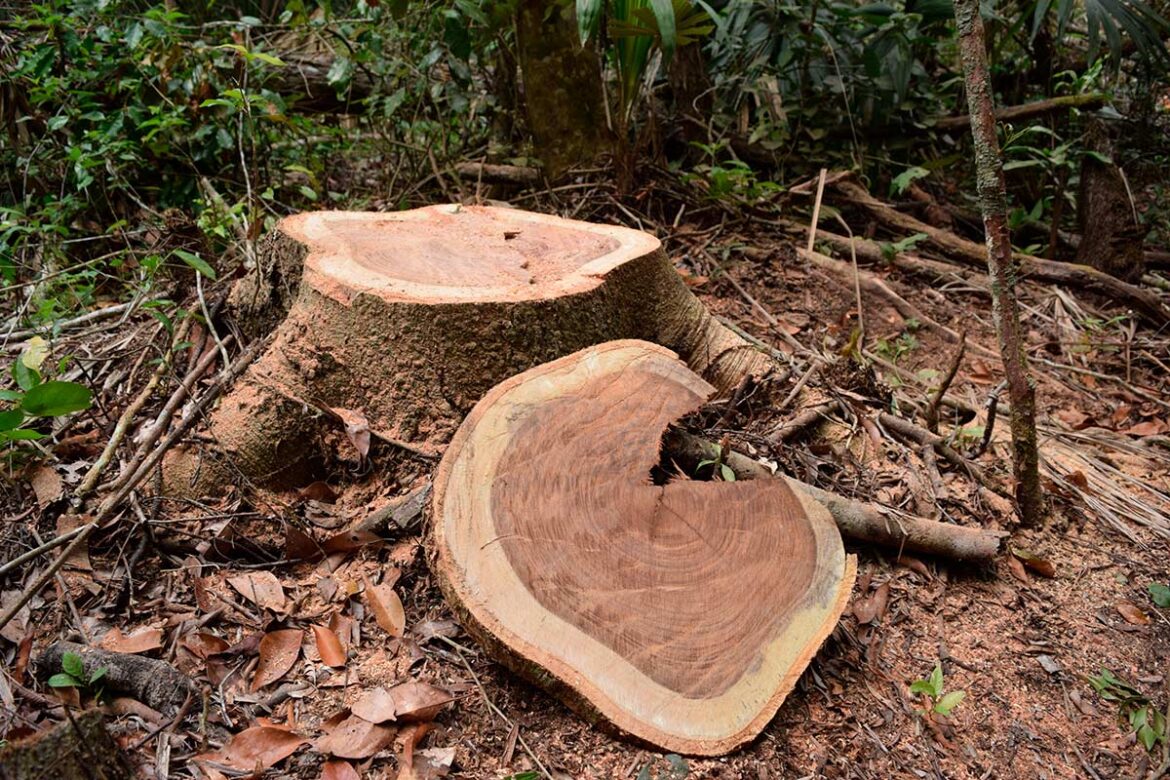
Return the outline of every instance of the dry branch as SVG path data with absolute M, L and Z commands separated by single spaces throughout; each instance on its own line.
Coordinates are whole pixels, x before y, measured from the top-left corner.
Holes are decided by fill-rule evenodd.
M 1091 110 L 1099 108 L 1107 103 L 1107 96 L 1100 93 L 1083 94 L 1062 96 L 1015 106 L 1004 107 L 996 110 L 994 115 L 997 122 L 1009 122 L 1028 119 L 1072 108 Z M 933 125 L 934 129 L 945 131 L 968 129 L 970 122 L 970 115 L 937 118 Z
M 36 657 L 35 669 L 38 677 L 44 680 L 61 671 L 64 653 L 77 654 L 85 665 L 83 679 L 87 680 L 102 667 L 107 670 L 102 678 L 102 687 L 108 692 L 128 695 L 166 716 L 176 713 L 195 689 L 191 680 L 163 661 L 139 655 L 113 652 L 69 642 L 55 642 Z

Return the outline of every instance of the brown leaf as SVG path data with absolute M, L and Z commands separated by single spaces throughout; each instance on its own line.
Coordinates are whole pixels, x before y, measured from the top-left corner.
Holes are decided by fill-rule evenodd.
M 285 558 L 291 561 L 312 561 L 323 556 L 324 552 L 321 546 L 317 541 L 294 525 L 288 525 L 285 532 Z
M 336 760 L 331 761 L 326 761 L 323 765 L 320 780 L 361 780 L 360 776 L 348 761 Z
M 860 599 L 854 603 L 853 612 L 859 624 L 865 625 L 881 620 L 885 615 L 888 605 L 890 589 L 890 584 L 888 580 L 879 586 L 870 596 Z
M 398 685 L 390 689 L 389 694 L 394 698 L 395 717 L 400 722 L 420 722 L 433 720 L 444 706 L 455 699 L 448 691 L 426 683 L 413 681 Z
M 282 612 L 287 605 L 287 600 L 282 586 L 278 579 L 269 571 L 254 571 L 228 578 L 228 583 L 242 596 L 258 606 L 277 612 Z
M 904 553 L 897 558 L 896 562 L 901 565 L 920 575 L 927 580 L 932 580 L 933 578 L 927 565 L 919 558 Z
M 408 777 L 412 780 L 437 780 L 448 775 L 454 761 L 456 752 L 454 746 L 444 748 L 430 748 L 418 751 L 413 755 Z M 404 780 L 402 772 L 406 769 L 405 764 L 398 777 Z
M 315 742 L 314 749 L 318 752 L 342 758 L 363 759 L 373 756 L 391 743 L 396 732 L 396 728 L 372 723 L 352 714 Z
M 46 466 L 38 466 L 29 477 L 29 481 L 33 488 L 37 503 L 42 509 L 49 504 L 57 500 L 64 493 L 64 486 L 60 477 L 53 468 Z
M 382 538 L 373 532 L 361 530 L 351 530 L 336 535 L 330 538 L 322 545 L 322 549 L 328 554 L 340 552 L 349 552 L 371 544 L 376 544 L 382 542 Z
M 371 440 L 371 434 L 367 418 L 359 412 L 342 408 L 334 408 L 333 411 L 342 419 L 347 437 L 358 453 L 360 460 L 364 462 L 369 451 Z
M 1051 579 L 1056 577 L 1056 573 L 1055 566 L 1049 561 L 1023 548 L 1018 548 L 1013 546 L 1011 549 L 1012 555 L 1020 560 L 1026 568 L 1043 577 Z
M 1149 617 L 1135 604 L 1129 601 L 1122 601 L 1117 604 L 1116 608 L 1119 614 L 1129 623 L 1135 625 L 1149 625 L 1151 621 Z
M 404 609 L 400 598 L 391 586 L 384 584 L 374 586 L 367 578 L 365 584 L 365 592 L 369 605 L 374 613 L 377 622 L 381 628 L 393 637 L 401 637 L 405 629 L 405 618 Z
M 438 637 L 454 638 L 459 632 L 459 627 L 454 621 L 448 620 L 431 620 L 417 625 L 412 629 L 413 633 L 419 637 L 420 641 L 425 642 L 433 638 Z
M 182 646 L 196 656 L 203 659 L 227 651 L 230 646 L 227 641 L 215 635 L 203 632 L 197 632 L 185 636 L 179 641 Z
M 1141 437 L 1158 435 L 1167 432 L 1168 427 L 1166 421 L 1151 419 L 1136 424 L 1125 429 L 1120 432 Z
M 282 678 L 293 666 L 298 658 L 303 637 L 303 631 L 296 629 L 286 629 L 267 633 L 260 641 L 259 650 L 259 661 L 250 687 L 250 691 L 255 691 Z
M 1006 561 L 1009 571 L 1014 578 L 1024 583 L 1028 583 L 1029 579 L 1021 561 L 1013 555 L 1008 555 Z
M 367 691 L 352 706 L 352 713 L 372 723 L 381 723 L 396 720 L 396 702 L 394 696 L 384 688 L 378 687 Z
M 320 481 L 316 481 L 298 491 L 301 498 L 328 503 L 335 503 L 339 495 L 326 482 Z
M 146 628 L 140 629 L 129 635 L 123 634 L 116 626 L 106 633 L 99 643 L 102 648 L 115 652 L 131 654 L 138 654 L 157 649 L 162 646 L 163 632 L 160 628 Z
M 215 752 L 201 754 L 194 757 L 195 761 L 210 761 L 243 771 L 266 770 L 296 752 L 299 747 L 309 741 L 285 729 L 268 726 L 254 726 L 234 735 L 226 746 Z
M 331 667 L 341 667 L 345 665 L 347 660 L 347 653 L 336 633 L 327 627 L 316 624 L 312 626 L 318 652 L 323 663 Z

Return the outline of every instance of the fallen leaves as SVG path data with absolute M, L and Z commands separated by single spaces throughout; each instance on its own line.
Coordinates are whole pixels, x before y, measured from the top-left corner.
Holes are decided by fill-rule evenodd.
M 341 758 L 356 759 L 365 759 L 377 754 L 391 743 L 396 733 L 396 728 L 370 722 L 352 713 L 315 742 L 314 749 L 318 752 Z
M 268 632 L 259 642 L 259 661 L 250 688 L 252 692 L 280 679 L 291 670 L 299 655 L 304 632 L 296 628 Z
M 380 687 L 368 691 L 352 706 L 352 713 L 375 723 L 394 721 L 406 723 L 430 721 L 434 719 L 445 705 L 453 701 L 454 697 L 447 691 L 424 682 L 411 681 L 397 685 L 388 690 Z
M 354 768 L 347 761 L 341 760 L 333 760 L 324 762 L 319 780 L 360 780 L 360 776 Z
M 338 636 L 334 631 L 327 627 L 316 624 L 312 626 L 318 654 L 325 665 L 336 668 L 344 666 L 347 659 L 347 652 Z
M 405 612 L 400 598 L 394 590 L 392 586 L 385 583 L 374 585 L 366 578 L 365 583 L 365 593 L 370 607 L 379 626 L 393 637 L 401 637 L 405 630 Z
M 253 726 L 237 734 L 221 750 L 195 756 L 193 760 L 213 762 L 235 770 L 246 771 L 266 770 L 296 752 L 308 740 L 286 729 L 273 726 Z
M 282 585 L 275 575 L 268 571 L 255 571 L 227 578 L 227 583 L 243 597 L 258 606 L 279 613 L 284 611 L 287 606 L 287 599 Z
M 1116 604 L 1116 610 L 1125 621 L 1133 625 L 1149 625 L 1151 620 L 1147 614 L 1139 607 L 1131 601 L 1123 601 Z
M 110 630 L 104 635 L 99 644 L 104 649 L 115 652 L 131 654 L 139 654 L 162 648 L 163 632 L 161 628 L 146 628 L 140 629 L 128 635 L 122 633 L 116 626 Z
M 877 587 L 871 595 L 856 600 L 853 605 L 853 613 L 859 624 L 866 625 L 882 619 L 885 615 L 889 603 L 890 583 L 886 581 Z
M 1011 551 L 1012 555 L 1022 563 L 1024 567 L 1040 576 L 1050 579 L 1056 577 L 1056 570 L 1054 565 L 1049 561 L 1023 548 L 1012 546 Z

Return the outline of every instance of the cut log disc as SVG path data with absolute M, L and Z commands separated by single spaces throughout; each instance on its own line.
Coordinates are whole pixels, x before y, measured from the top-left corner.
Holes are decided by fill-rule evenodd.
M 230 308 L 246 333 L 255 338 L 271 335 L 273 342 L 211 416 L 208 435 L 217 445 L 188 445 L 172 453 L 163 471 L 168 493 L 194 495 L 243 479 L 276 488 L 311 483 L 311 461 L 347 445 L 320 441 L 323 432 L 341 436 L 342 423 L 368 427 L 375 439 L 406 442 L 428 451 L 448 442 L 465 413 L 496 383 L 524 370 L 591 345 L 622 338 L 642 338 L 674 349 L 699 373 L 722 390 L 733 390 L 747 374 L 762 375 L 772 367 L 771 359 L 715 320 L 682 282 L 654 236 L 625 228 L 594 224 L 509 209 L 449 205 L 396 213 L 320 212 L 284 218 L 264 242 L 255 271 L 233 289 Z
M 714 390 L 667 349 L 641 341 L 618 341 L 592 347 L 517 375 L 492 389 L 467 417 L 444 455 L 434 485 L 435 570 L 447 598 L 479 641 L 509 666 L 550 689 L 578 710 L 601 715 L 620 731 L 669 751 L 705 755 L 723 754 L 754 738 L 768 723 L 841 615 L 855 579 L 855 560 L 844 553 L 839 532 L 823 507 L 795 493 L 781 479 L 740 482 L 673 481 L 659 486 L 650 480 L 667 424 L 699 406 Z

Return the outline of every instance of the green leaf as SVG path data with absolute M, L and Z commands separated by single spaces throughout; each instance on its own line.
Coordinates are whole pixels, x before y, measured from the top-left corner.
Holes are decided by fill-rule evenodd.
M 1152 751 L 1159 739 L 1159 735 L 1154 729 L 1147 725 L 1142 725 L 1137 731 L 1137 737 L 1147 751 Z
M 676 19 L 672 0 L 649 0 L 658 27 L 659 43 L 663 52 L 663 58 L 667 63 L 671 59 L 677 45 L 676 26 Z
M 48 342 L 42 337 L 38 335 L 30 338 L 24 350 L 20 356 L 20 360 L 26 367 L 35 371 L 40 371 L 42 365 L 48 354 Z
M 924 178 L 930 175 L 930 171 L 921 167 L 916 166 L 908 169 L 894 178 L 891 183 L 890 188 L 891 195 L 899 195 L 906 191 L 913 182 L 919 179 Z
M 949 715 L 954 708 L 967 696 L 965 691 L 960 690 L 950 692 L 941 697 L 936 703 L 934 707 L 935 712 L 942 715 Z
M 24 396 L 24 392 L 7 389 L 0 389 L 0 401 L 20 401 Z
M 721 464 L 721 475 L 724 481 L 729 482 L 733 482 L 737 479 L 734 470 L 726 464 Z
M 104 677 L 105 677 L 109 670 L 107 666 L 102 666 L 93 673 L 90 678 L 89 683 L 91 686 L 95 684 Z
M 30 415 L 44 417 L 54 417 L 89 408 L 92 401 L 92 394 L 88 387 L 75 382 L 51 381 L 39 385 L 29 390 L 26 394 L 22 404 L 23 409 Z
M 251 57 L 266 64 L 280 67 L 286 65 L 283 61 L 277 57 L 263 52 L 252 52 Z
M 41 380 L 40 375 L 38 371 L 29 367 L 22 360 L 18 360 L 13 363 L 12 372 L 14 378 L 18 386 L 23 390 L 27 391 L 39 384 Z
M 922 680 L 921 679 L 913 682 L 910 687 L 910 692 L 913 694 L 924 694 L 933 697 L 936 695 L 935 689 L 929 680 Z
M 48 681 L 48 685 L 54 688 L 77 687 L 81 687 L 81 681 L 66 673 L 58 673 L 50 677 Z
M 36 440 L 44 438 L 44 434 L 31 429 L 21 428 L 7 431 L 0 430 L 0 442 L 23 440 Z
M 68 674 L 79 679 L 83 677 L 84 673 L 84 662 L 81 656 L 75 653 L 67 652 L 62 655 L 62 668 Z
M 584 45 L 597 32 L 605 0 L 576 0 L 576 13 L 580 43 Z
M 217 277 L 213 268 L 197 254 L 181 249 L 177 249 L 173 252 L 188 265 L 196 271 L 209 279 L 214 281 Z
M 1152 583 L 1147 587 L 1151 597 L 1156 606 L 1164 608 L 1170 607 L 1170 587 L 1164 584 L 1158 583 Z
M 0 412 L 0 432 L 5 432 L 15 430 L 23 421 L 25 416 L 23 411 L 19 409 L 13 409 L 4 412 Z

